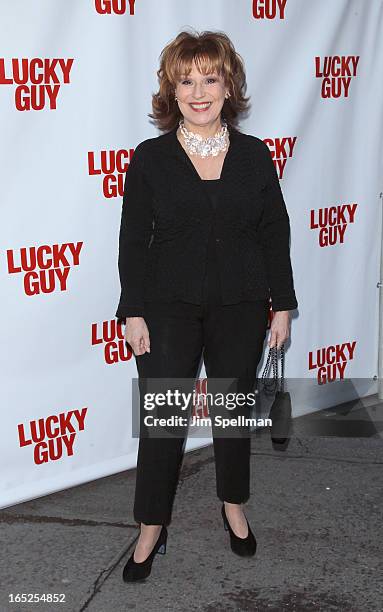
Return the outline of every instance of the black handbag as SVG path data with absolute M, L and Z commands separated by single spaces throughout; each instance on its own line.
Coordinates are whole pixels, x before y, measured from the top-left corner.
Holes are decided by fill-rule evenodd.
M 269 414 L 269 418 L 272 422 L 270 429 L 272 443 L 280 450 L 288 445 L 290 438 L 290 434 L 292 419 L 292 407 L 290 393 L 284 390 L 284 344 L 280 347 L 281 363 L 281 377 L 279 382 L 278 375 L 278 349 L 275 347 L 270 348 L 265 366 L 261 376 L 261 387 L 259 391 L 267 396 L 275 395 Z M 273 377 L 268 379 L 268 374 L 271 363 L 273 368 Z

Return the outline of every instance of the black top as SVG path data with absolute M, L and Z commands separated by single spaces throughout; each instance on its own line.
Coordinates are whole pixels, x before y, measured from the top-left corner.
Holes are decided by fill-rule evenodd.
M 177 138 L 177 127 L 165 134 L 145 140 L 136 147 L 126 174 L 120 229 L 118 262 L 121 286 L 120 298 L 116 314 L 119 319 L 128 316 L 144 316 L 144 301 L 161 302 L 183 301 L 200 305 L 204 300 L 204 278 L 210 235 L 214 231 L 216 257 L 223 305 L 272 297 L 272 310 L 292 310 L 298 305 L 295 295 L 289 249 L 290 227 L 289 218 L 275 167 L 268 146 L 258 137 L 242 133 L 229 126 L 230 144 L 224 160 L 220 179 L 216 181 L 202 181 L 191 160 Z M 206 190 L 208 184 L 219 191 L 219 210 L 216 215 Z
M 206 264 L 206 269 L 204 277 L 202 301 L 205 303 L 222 305 L 222 296 L 219 275 L 219 268 L 217 264 L 216 248 L 215 243 L 214 221 L 213 221 L 209 237 Z M 220 183 L 220 179 L 205 179 L 204 184 L 211 203 L 215 211 L 217 211 L 218 201 L 218 188 Z M 180 307 L 180 311 L 183 312 L 182 308 L 183 300 L 178 300 L 172 303 L 172 312 L 176 312 Z M 162 306 L 167 306 L 167 303 L 155 302 L 158 309 Z
M 214 226 L 215 228 L 215 218 L 214 216 L 209 237 L 208 247 L 208 251 L 203 289 L 203 301 L 216 304 L 222 304 L 222 298 L 219 274 L 219 268 L 217 263 L 217 259 L 215 237 Z M 217 215 L 218 197 L 218 189 L 220 185 L 220 179 L 211 179 L 203 181 L 215 212 Z

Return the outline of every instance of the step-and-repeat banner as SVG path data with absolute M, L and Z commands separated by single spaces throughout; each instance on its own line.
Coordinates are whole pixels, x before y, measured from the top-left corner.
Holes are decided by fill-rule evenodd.
M 240 129 L 263 139 L 271 149 L 291 221 L 291 255 L 299 309 L 294 313 L 286 359 L 286 377 L 300 379 L 293 397 L 295 417 L 350 399 L 356 388 L 362 396 L 376 391 L 373 379 L 377 372 L 378 292 L 381 225 L 383 114 L 383 0 L 195 0 L 191 2 L 144 0 L 1 0 L 0 94 L 1 148 L 1 339 L 1 508 L 135 466 L 138 440 L 131 435 L 132 378 L 137 376 L 135 361 L 123 342 L 123 330 L 114 319 L 120 291 L 117 264 L 119 227 L 125 173 L 138 142 L 159 134 L 146 116 L 151 112 L 151 96 L 157 89 L 157 73 L 160 50 L 184 28 L 226 31 L 244 60 L 252 111 Z M 210 443 L 210 439 L 189 438 L 187 449 Z M 340 385 L 335 384 L 354 377 L 360 383 Z

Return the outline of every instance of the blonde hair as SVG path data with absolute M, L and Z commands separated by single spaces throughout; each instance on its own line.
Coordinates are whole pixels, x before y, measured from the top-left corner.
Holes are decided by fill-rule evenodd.
M 160 67 L 157 71 L 159 86 L 159 91 L 152 96 L 152 106 L 153 112 L 147 115 L 153 119 L 153 123 L 162 131 L 170 131 L 176 127 L 182 115 L 175 99 L 175 88 L 178 79 L 189 74 L 194 60 L 199 71 L 203 74 L 216 72 L 222 76 L 230 94 L 230 98 L 225 98 L 222 113 L 228 124 L 237 129 L 239 115 L 247 112 L 250 107 L 249 102 L 250 98 L 244 95 L 247 87 L 243 59 L 235 50 L 233 45 L 228 36 L 222 32 L 204 31 L 200 33 L 196 32 L 182 31 L 169 43 L 165 46 L 160 55 Z

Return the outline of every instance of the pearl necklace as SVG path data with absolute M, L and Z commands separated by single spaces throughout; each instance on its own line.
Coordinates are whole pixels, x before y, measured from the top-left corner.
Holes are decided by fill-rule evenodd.
M 220 151 L 225 151 L 229 144 L 229 139 L 227 122 L 224 119 L 221 127 L 215 135 L 210 137 L 204 138 L 199 134 L 196 134 L 186 129 L 184 121 L 181 117 L 179 124 L 180 130 L 184 138 L 187 151 L 191 155 L 197 155 L 202 157 L 213 156 L 217 156 Z

